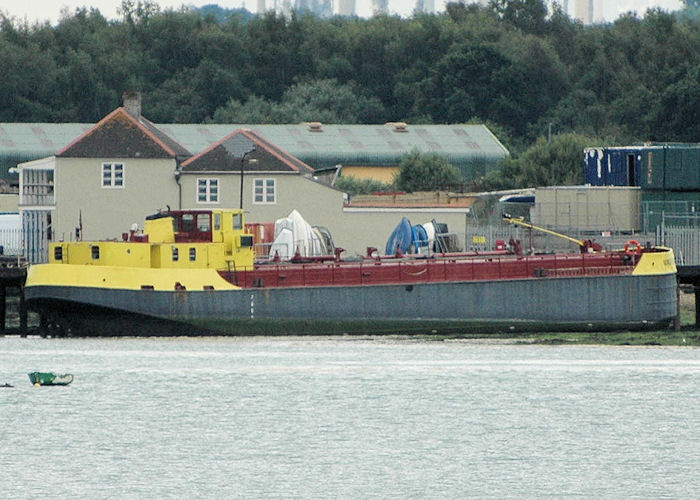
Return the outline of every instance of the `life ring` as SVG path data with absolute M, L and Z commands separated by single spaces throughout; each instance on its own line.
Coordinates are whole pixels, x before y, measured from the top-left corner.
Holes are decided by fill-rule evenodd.
M 635 255 L 641 255 L 642 251 L 642 247 L 638 241 L 634 240 L 628 240 L 624 246 L 625 254 L 630 256 Z M 634 249 L 630 248 L 634 246 Z

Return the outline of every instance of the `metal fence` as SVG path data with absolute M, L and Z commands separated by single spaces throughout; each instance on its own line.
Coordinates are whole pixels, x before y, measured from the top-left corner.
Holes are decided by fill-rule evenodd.
M 8 228 L 4 229 L 0 229 L 0 246 L 2 250 L 0 253 L 6 255 L 23 255 L 23 245 L 22 230 L 19 228 Z
M 663 215 L 661 219 L 661 224 L 657 226 L 656 235 L 656 240 L 657 244 L 673 248 L 678 265 L 684 265 L 691 266 L 700 265 L 700 215 L 690 216 Z
M 477 225 L 467 225 L 465 229 L 465 250 L 470 251 L 476 251 L 493 250 L 498 240 L 508 243 L 510 239 L 519 240 L 523 249 L 538 252 L 554 251 L 558 252 L 567 251 L 578 252 L 579 248 L 577 244 L 561 237 L 522 227 L 504 224 Z M 634 239 L 643 244 L 647 242 L 654 243 L 655 239 L 654 233 L 632 233 L 616 231 L 602 231 L 593 233 L 589 231 L 571 230 L 557 230 L 564 235 L 579 240 L 593 240 L 608 250 L 622 248 L 628 240 Z
M 683 226 L 698 227 L 700 224 L 700 200 L 696 201 L 646 201 L 642 202 L 642 231 L 655 231 L 659 225 L 664 224 L 664 218 L 669 217 L 673 217 L 675 221 L 676 225 Z

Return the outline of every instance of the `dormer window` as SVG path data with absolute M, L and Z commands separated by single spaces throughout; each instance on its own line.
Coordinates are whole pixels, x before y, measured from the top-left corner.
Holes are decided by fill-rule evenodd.
M 123 163 L 102 163 L 102 188 L 124 188 L 124 167 Z

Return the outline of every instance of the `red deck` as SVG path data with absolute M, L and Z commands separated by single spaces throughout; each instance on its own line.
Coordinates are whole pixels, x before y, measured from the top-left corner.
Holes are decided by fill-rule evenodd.
M 286 263 L 257 265 L 253 271 L 220 271 L 224 278 L 244 288 L 263 287 L 346 286 L 458 281 L 502 280 L 564 276 L 593 276 L 631 273 L 634 268 L 633 262 L 626 258 L 623 252 L 610 252 L 597 254 L 540 255 L 536 256 L 461 259 L 457 258 L 444 258 L 343 262 L 298 264 Z

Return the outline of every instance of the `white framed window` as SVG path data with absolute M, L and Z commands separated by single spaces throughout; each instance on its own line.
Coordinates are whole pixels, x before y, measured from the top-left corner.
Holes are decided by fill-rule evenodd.
M 102 173 L 101 184 L 103 188 L 124 188 L 124 163 L 102 163 Z
M 197 203 L 219 203 L 219 179 L 215 178 L 197 178 Z
M 257 204 L 276 204 L 276 180 L 273 178 L 260 178 L 258 179 L 254 179 L 253 186 L 253 202 Z

